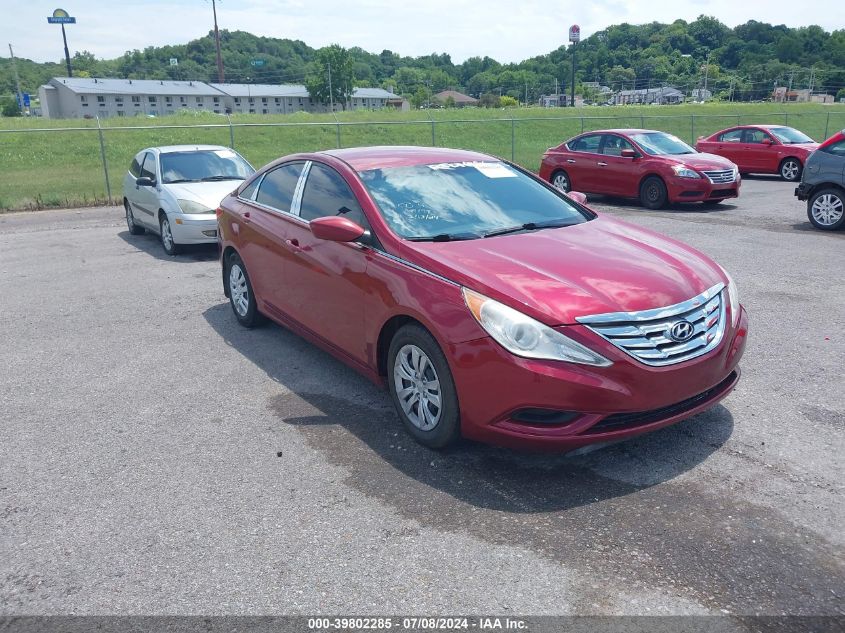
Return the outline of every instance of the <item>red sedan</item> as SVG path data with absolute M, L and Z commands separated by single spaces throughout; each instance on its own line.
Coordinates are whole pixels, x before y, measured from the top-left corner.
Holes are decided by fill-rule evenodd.
M 710 407 L 731 392 L 739 377 L 738 364 L 746 343 L 747 318 L 729 274 L 703 254 L 677 241 L 593 211 L 519 167 L 477 152 L 407 147 L 376 147 L 291 155 L 264 167 L 223 201 L 218 213 L 224 288 L 238 322 L 251 328 L 266 317 L 295 331 L 388 389 L 402 424 L 415 439 L 430 447 L 443 447 L 462 436 L 497 444 L 557 450 L 623 438 L 666 426 Z
M 741 173 L 778 174 L 787 181 L 799 181 L 807 158 L 819 145 L 811 138 L 799 131 L 789 127 L 777 125 L 749 125 L 729 128 L 715 133 L 705 138 L 700 138 L 695 147 L 700 151 L 720 155 L 734 162 L 739 168 Z
M 639 199 L 643 206 L 652 209 L 663 208 L 667 203 L 692 202 L 716 203 L 738 196 L 740 185 L 739 171 L 733 163 L 719 156 L 700 153 L 679 139 L 667 133 L 651 130 L 618 129 L 596 131 L 579 135 L 556 147 L 548 149 L 543 156 L 539 173 L 542 178 L 564 191 L 574 189 L 584 192 Z

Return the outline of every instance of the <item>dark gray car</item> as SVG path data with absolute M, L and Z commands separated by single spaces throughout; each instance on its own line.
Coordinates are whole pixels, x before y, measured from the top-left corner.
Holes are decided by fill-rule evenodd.
M 825 230 L 836 230 L 845 226 L 845 129 L 830 138 L 807 158 L 800 184 L 795 190 L 795 194 L 799 199 L 808 201 L 807 211 L 809 220 L 815 227 Z

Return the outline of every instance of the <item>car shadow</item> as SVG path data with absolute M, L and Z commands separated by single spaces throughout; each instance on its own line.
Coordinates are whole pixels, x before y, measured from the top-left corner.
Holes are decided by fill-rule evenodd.
M 213 261 L 219 257 L 219 247 L 217 243 L 205 244 L 195 244 L 181 245 L 180 254 L 173 256 L 167 255 L 164 251 L 158 236 L 149 232 L 141 235 L 131 235 L 128 230 L 124 230 L 117 234 L 123 240 L 131 246 L 157 259 L 170 262 L 181 263 L 203 261 Z
M 387 393 L 327 354 L 290 331 L 274 324 L 248 331 L 238 325 L 227 302 L 207 308 L 203 317 L 230 347 L 261 369 L 268 377 L 286 389 L 268 400 L 268 428 L 275 433 L 292 426 L 302 432 L 309 445 L 349 472 L 349 483 L 367 494 L 414 513 L 413 488 L 436 489 L 475 508 L 522 513 L 538 513 L 575 508 L 608 499 L 622 497 L 670 480 L 694 468 L 722 446 L 732 434 L 734 423 L 730 411 L 720 405 L 674 426 L 620 443 L 564 455 L 527 453 L 465 441 L 445 451 L 433 451 L 418 444 L 403 431 Z M 266 450 L 276 452 L 278 445 L 268 445 Z
M 745 174 L 742 176 L 742 180 L 764 181 L 775 182 L 789 183 L 789 181 L 784 180 L 782 177 L 776 174 Z M 792 184 L 797 185 L 797 181 L 793 181 Z
M 841 239 L 845 238 L 845 230 L 823 230 L 815 228 L 809 221 L 805 221 L 792 224 L 791 227 L 797 231 L 821 235 Z
M 662 209 L 654 210 L 648 209 L 635 200 L 592 194 L 588 197 L 589 203 L 596 203 L 603 206 L 645 213 L 662 213 L 669 212 L 676 213 L 709 214 L 724 212 L 734 210 L 738 208 L 737 204 L 731 199 L 718 203 L 704 203 L 698 202 L 669 204 Z M 601 212 L 601 206 L 597 209 Z

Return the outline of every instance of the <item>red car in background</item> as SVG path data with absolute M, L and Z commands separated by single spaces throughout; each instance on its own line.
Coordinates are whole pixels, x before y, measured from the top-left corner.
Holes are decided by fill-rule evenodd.
M 737 383 L 748 323 L 731 277 L 717 264 L 693 248 L 639 226 L 596 213 L 519 167 L 477 152 L 421 147 L 373 147 L 342 149 L 283 157 L 263 168 L 222 201 L 218 214 L 224 289 L 239 323 L 252 328 L 265 316 L 301 334 L 388 389 L 401 422 L 412 436 L 429 447 L 443 447 L 462 436 L 504 445 L 563 450 L 591 443 L 615 440 L 660 428 L 706 409 L 725 397 Z
M 725 157 L 737 165 L 741 173 L 778 174 L 787 181 L 799 181 L 808 155 L 818 148 L 818 143 L 803 133 L 793 128 L 779 125 L 746 125 L 729 128 L 699 139 L 696 144 L 696 149 Z
M 639 199 L 642 205 L 650 209 L 660 209 L 668 203 L 689 202 L 717 203 L 738 196 L 740 187 L 739 169 L 732 162 L 719 156 L 700 153 L 676 137 L 660 131 L 636 129 L 613 129 L 589 132 L 575 137 L 556 147 L 548 149 L 543 155 L 539 175 L 559 189 Z

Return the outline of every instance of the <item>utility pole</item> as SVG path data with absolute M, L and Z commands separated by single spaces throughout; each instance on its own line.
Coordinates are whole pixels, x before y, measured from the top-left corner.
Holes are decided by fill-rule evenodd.
M 705 64 L 704 89 L 703 93 L 701 95 L 701 100 L 706 102 L 706 95 L 708 83 L 709 69 L 709 62 L 712 51 L 710 51 L 707 56 Z
M 330 63 L 327 63 L 328 77 L 329 90 L 330 102 L 330 111 L 333 112 L 334 110 L 333 99 L 332 84 L 331 71 L 331 67 Z
M 219 32 L 218 28 L 216 8 L 216 0 L 212 0 L 214 20 L 214 28 L 216 47 L 216 58 L 218 74 L 218 83 L 224 83 L 224 70 L 222 58 Z
M 528 82 L 526 79 L 525 86 L 525 102 L 526 108 L 528 105 Z
M 12 68 L 16 85 L 18 103 L 20 108 L 21 114 L 23 114 L 24 108 L 23 96 L 21 91 L 19 78 L 16 66 L 16 62 L 14 54 L 11 43 L 10 42 L 9 46 Z
M 571 87 L 571 99 L 570 106 L 573 107 L 575 106 L 575 88 L 576 58 L 575 51 L 576 47 L 576 43 L 574 41 L 571 46 L 572 54 L 572 64 Z

